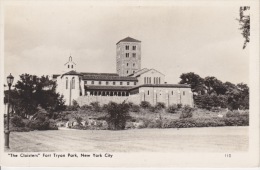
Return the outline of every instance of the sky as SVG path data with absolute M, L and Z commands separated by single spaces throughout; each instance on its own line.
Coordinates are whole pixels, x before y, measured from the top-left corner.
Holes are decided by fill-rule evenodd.
M 239 29 L 239 22 L 235 19 L 239 17 L 239 6 L 126 6 L 106 6 L 83 4 L 76 2 L 56 4 L 49 2 L 44 5 L 40 5 L 35 3 L 5 6 L 4 17 L 4 65 L 5 77 L 11 73 L 17 82 L 18 76 L 24 73 L 39 75 L 61 74 L 64 69 L 64 64 L 68 61 L 70 54 L 73 58 L 73 60 L 77 65 L 77 71 L 82 72 L 99 72 L 116 73 L 116 42 L 129 36 L 138 40 L 142 41 L 142 68 L 153 68 L 165 74 L 167 83 L 177 83 L 181 80 L 179 78 L 182 73 L 194 72 L 202 77 L 213 76 L 224 82 L 228 81 L 236 84 L 241 82 L 249 84 L 249 46 L 244 50 L 242 49 L 244 40 Z

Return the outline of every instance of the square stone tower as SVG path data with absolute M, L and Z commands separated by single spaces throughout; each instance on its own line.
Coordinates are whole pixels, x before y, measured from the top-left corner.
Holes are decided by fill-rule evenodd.
M 116 44 L 116 69 L 119 76 L 127 76 L 134 73 L 139 70 L 141 69 L 141 41 L 129 37 L 126 38 L 121 40 Z

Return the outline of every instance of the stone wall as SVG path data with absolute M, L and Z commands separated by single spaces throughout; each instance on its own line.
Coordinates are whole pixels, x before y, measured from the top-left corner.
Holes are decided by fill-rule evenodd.
M 118 103 L 122 103 L 123 101 L 135 103 L 133 104 L 140 104 L 141 100 L 140 99 L 140 95 L 136 94 L 138 95 L 122 96 L 82 96 L 78 97 L 77 101 L 80 106 L 87 104 L 88 105 L 93 102 L 99 102 L 101 105 L 106 104 L 107 104 L 112 101 Z

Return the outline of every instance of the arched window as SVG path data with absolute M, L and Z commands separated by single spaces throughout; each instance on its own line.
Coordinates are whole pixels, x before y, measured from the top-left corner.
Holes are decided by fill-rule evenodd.
M 135 65 L 135 63 L 133 63 L 133 68 Z
M 68 67 L 69 68 L 70 68 L 69 64 Z
M 155 83 L 155 76 L 154 78 L 154 85 Z
M 128 71 L 127 69 L 127 73 L 128 75 Z
M 71 65 L 71 68 L 73 68 L 73 65 Z
M 149 89 L 147 93 L 149 96 Z
M 146 84 L 146 77 L 144 77 L 144 84 Z
M 127 62 L 127 67 L 129 65 Z
M 72 89 L 75 89 L 75 77 L 73 77 L 72 80 Z
M 68 77 L 66 77 L 66 89 L 68 89 Z
M 159 85 L 160 83 L 160 76 L 159 78 Z
M 173 92 L 172 90 L 172 94 L 173 96 Z

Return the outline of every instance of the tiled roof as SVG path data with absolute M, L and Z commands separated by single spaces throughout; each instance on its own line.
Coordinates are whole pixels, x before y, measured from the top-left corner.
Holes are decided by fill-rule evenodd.
M 156 87 L 171 88 L 190 88 L 190 85 L 186 84 L 144 84 L 142 85 L 131 88 L 133 89 L 130 90 L 142 87 Z
M 81 72 L 81 73 L 84 77 L 86 75 L 87 76 L 91 76 L 95 75 L 100 76 L 118 76 L 118 74 L 116 73 L 95 73 L 85 72 Z
M 130 37 L 127 37 L 123 39 L 116 43 L 117 44 L 121 42 L 141 42 L 141 41 L 134 39 Z
M 118 76 L 114 76 L 98 75 L 83 75 L 83 80 L 98 80 L 103 81 L 101 80 L 106 81 L 133 81 L 137 82 L 138 81 L 136 77 L 128 77 Z
M 133 86 L 101 86 L 89 85 L 85 85 L 86 89 L 89 90 L 112 90 L 123 91 L 131 89 Z
M 52 77 L 54 79 L 60 76 L 59 74 L 53 74 Z

